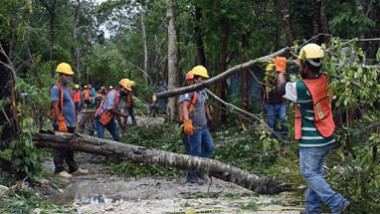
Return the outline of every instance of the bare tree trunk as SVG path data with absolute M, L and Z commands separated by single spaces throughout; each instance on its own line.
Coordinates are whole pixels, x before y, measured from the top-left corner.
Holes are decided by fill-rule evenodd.
M 165 38 L 162 39 L 160 43 L 158 43 L 157 35 L 155 35 L 156 51 L 155 57 L 154 60 L 154 67 L 156 68 L 155 79 L 155 84 L 158 85 L 159 85 L 160 77 L 160 71 L 162 70 L 161 67 L 162 67 L 160 62 L 160 58 L 162 50 L 165 40 Z
M 77 4 L 79 4 L 75 7 L 74 14 L 74 18 L 72 28 L 72 36 L 73 40 L 72 47 L 72 58 L 73 62 L 76 62 L 76 69 L 75 73 L 79 74 L 78 75 L 78 82 L 80 86 L 81 84 L 80 59 L 80 49 L 77 37 L 77 26 L 79 13 L 81 5 L 81 1 L 79 0 L 77 0 Z
M 179 85 L 179 69 L 178 65 L 179 59 L 179 53 L 177 45 L 178 38 L 175 26 L 175 16 L 173 6 L 171 5 L 167 10 L 167 17 L 169 18 L 168 31 L 168 90 L 172 90 L 178 87 Z M 169 98 L 168 102 L 168 106 L 167 106 L 170 118 L 170 120 L 175 120 L 176 116 L 178 100 L 174 97 L 173 98 Z M 170 5 L 171 4 L 175 1 L 173 0 L 170 1 Z
M 321 18 L 320 19 L 321 7 L 321 2 L 322 1 L 318 0 L 314 2 L 314 6 L 313 23 L 313 36 L 315 36 L 319 34 L 319 25 Z M 312 42 L 317 43 L 319 43 L 319 37 L 315 37 L 312 41 Z
M 330 37 L 326 34 L 329 34 L 328 26 L 328 22 L 326 13 L 325 8 L 325 0 L 322 0 L 321 3 L 320 13 L 320 17 L 322 32 L 327 35 L 324 35 L 324 43 L 327 45 L 329 45 L 330 41 Z
M 282 20 L 287 40 L 289 46 L 292 46 L 295 39 L 295 38 L 292 26 L 288 9 L 287 10 L 286 0 L 277 0 L 277 6 L 279 15 Z
M 247 69 L 242 69 L 241 78 L 241 107 L 243 110 L 247 110 L 248 108 L 249 97 L 248 94 L 248 80 L 249 78 Z M 245 36 L 244 34 L 242 37 L 242 50 L 243 48 L 241 55 L 241 63 L 242 63 L 246 62 L 247 58 L 248 41 L 249 35 L 250 37 L 250 32 L 247 32 Z M 242 116 L 241 118 L 244 122 L 244 118 Z
M 149 75 L 149 62 L 148 55 L 147 42 L 145 26 L 144 22 L 145 12 L 145 8 L 144 8 L 141 10 L 140 19 L 142 34 L 143 47 L 144 53 L 144 69 L 145 73 Z M 147 77 L 144 75 L 146 82 L 149 82 L 148 77 Z
M 196 22 L 194 30 L 195 30 L 196 43 L 197 49 L 197 64 L 200 65 L 207 66 L 206 63 L 206 59 L 204 49 L 203 39 L 203 34 L 201 28 L 200 29 L 202 14 L 201 9 L 200 7 L 196 7 L 195 10 L 195 14 Z
M 261 194 L 274 194 L 285 191 L 291 190 L 289 185 L 282 185 L 277 181 L 270 179 L 251 173 L 245 171 L 236 167 L 211 159 L 191 156 L 164 151 L 133 145 L 93 137 L 79 134 L 56 133 L 55 135 L 49 134 L 37 134 L 32 137 L 38 146 L 46 146 L 56 148 L 71 148 L 69 149 L 95 154 L 118 158 L 138 163 L 150 164 L 168 167 L 172 167 L 185 170 L 193 170 L 203 172 L 226 181 L 231 182 Z
M 54 55 L 53 57 L 54 39 L 55 41 L 54 32 L 54 26 L 55 16 L 56 4 L 56 0 L 52 0 L 51 6 L 50 7 L 46 1 L 47 0 L 39 0 L 44 7 L 45 7 L 48 12 L 50 17 L 49 22 L 49 30 L 50 28 L 49 35 L 50 44 L 49 47 L 49 59 L 51 63 L 51 75 L 53 78 L 55 73 L 54 69 L 54 66 L 52 62 Z
M 0 127 L 2 127 L 1 133 L 0 150 L 8 147 L 10 142 L 14 137 L 18 130 L 17 127 L 17 120 L 16 122 L 17 115 L 14 97 L 13 89 L 15 83 L 11 68 L 9 66 L 9 59 L 8 55 L 10 50 L 10 44 L 6 43 L 2 40 L 0 40 L 0 100 L 3 102 L 0 106 Z
M 225 29 L 223 41 L 222 46 L 222 50 L 221 57 L 219 62 L 218 73 L 222 73 L 226 70 L 227 62 L 227 57 L 228 53 L 227 53 L 229 34 L 230 36 L 230 25 L 229 23 L 225 23 Z M 219 116 L 220 118 L 221 110 L 221 105 L 222 105 L 220 101 L 216 101 L 215 103 L 214 110 L 212 115 L 213 119 L 213 121 L 216 127 L 219 127 L 220 123 Z M 216 84 L 216 94 L 218 97 L 222 97 L 225 87 L 224 81 L 221 81 Z

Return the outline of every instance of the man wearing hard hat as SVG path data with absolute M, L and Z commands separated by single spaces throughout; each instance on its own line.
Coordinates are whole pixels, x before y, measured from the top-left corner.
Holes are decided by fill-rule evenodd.
M 208 96 L 205 91 L 198 91 L 185 94 L 183 104 L 183 109 L 182 111 L 184 127 L 184 131 L 185 135 L 189 135 L 190 147 L 190 154 L 193 156 L 198 156 L 206 158 L 209 158 L 214 150 L 215 147 L 211 136 L 207 127 L 207 122 L 212 120 L 211 116 L 210 111 L 207 104 Z M 191 72 L 193 76 L 193 80 L 194 84 L 200 83 L 209 78 L 209 76 L 206 68 L 200 65 L 193 67 Z M 207 180 L 202 173 L 197 172 L 189 170 L 188 172 L 187 183 L 195 183 L 202 184 L 207 183 Z
M 295 130 L 295 139 L 299 141 L 300 147 L 299 152 L 301 173 L 308 185 L 308 188 L 305 195 L 306 213 L 321 213 L 321 205 L 320 200 L 331 208 L 332 213 L 339 214 L 347 210 L 351 203 L 340 194 L 331 189 L 329 185 L 323 177 L 322 166 L 327 155 L 332 149 L 335 139 L 334 132 L 335 126 L 330 103 L 331 99 L 328 92 L 328 86 L 329 82 L 326 75 L 320 73 L 324 52 L 322 48 L 318 45 L 312 43 L 303 46 L 299 54 L 299 67 L 303 80 L 294 82 L 286 82 L 285 78 L 286 70 L 286 60 L 283 56 L 272 59 L 276 67 L 277 75 L 276 86 L 278 91 L 282 93 L 284 98 L 296 103 Z
M 75 108 L 72 91 L 69 85 L 72 79 L 73 72 L 70 65 L 66 63 L 61 63 L 57 66 L 56 71 L 59 75 L 59 81 L 52 87 L 50 93 L 51 99 L 53 126 L 55 131 L 74 133 L 76 122 L 76 117 Z M 54 149 L 54 157 L 55 171 L 60 177 L 68 179 L 72 178 L 72 174 L 86 174 L 89 172 L 80 168 L 77 163 L 74 159 L 74 152 L 70 149 L 60 148 L 62 149 Z M 63 163 L 64 159 L 69 167 L 68 173 L 65 169 Z
M 127 79 L 121 79 L 118 86 L 114 89 L 110 90 L 105 97 L 98 108 L 95 114 L 96 125 L 98 138 L 104 138 L 104 132 L 106 128 L 109 131 L 115 141 L 120 141 L 119 133 L 117 127 L 116 123 L 114 119 L 116 118 L 120 127 L 124 130 L 126 129 L 126 125 L 122 124 L 121 117 L 126 118 L 129 116 L 128 114 L 121 112 L 121 107 L 122 101 L 132 90 L 131 82 Z M 101 161 L 94 154 L 89 161 L 96 163 Z

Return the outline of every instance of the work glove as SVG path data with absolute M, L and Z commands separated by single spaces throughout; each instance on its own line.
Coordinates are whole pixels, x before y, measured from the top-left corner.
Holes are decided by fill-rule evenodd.
M 68 132 L 68 131 L 64 117 L 61 115 L 58 117 L 58 131 L 61 132 Z
M 194 128 L 192 124 L 192 121 L 188 119 L 183 121 L 184 123 L 184 133 L 187 135 L 193 135 L 194 133 Z
M 286 70 L 287 62 L 285 57 L 281 57 L 277 56 L 276 58 L 272 58 L 273 63 L 275 64 L 276 70 L 278 72 L 282 72 L 280 73 L 286 74 Z

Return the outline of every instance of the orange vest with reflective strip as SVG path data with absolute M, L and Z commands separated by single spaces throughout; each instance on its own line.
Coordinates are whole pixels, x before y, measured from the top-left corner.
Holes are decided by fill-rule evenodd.
M 307 88 L 311 95 L 313 101 L 314 119 L 313 123 L 320 134 L 325 138 L 331 137 L 335 129 L 335 124 L 333 118 L 330 102 L 330 97 L 328 96 L 327 79 L 326 75 L 322 75 L 318 78 L 314 79 L 307 79 L 303 80 Z M 302 114 L 298 106 L 296 105 L 295 128 L 295 139 L 297 140 L 301 139 L 302 135 Z
M 112 119 L 114 115 L 112 112 L 107 109 L 104 109 L 102 113 L 102 115 L 100 115 L 100 118 L 99 122 L 103 125 L 105 125 L 109 123 Z M 115 94 L 114 107 L 117 108 L 119 104 L 119 95 L 118 91 L 114 90 L 109 91 L 107 94 L 113 91 L 114 91 Z M 104 104 L 106 99 L 103 99 L 94 116 L 96 117 L 99 116 L 99 114 Z
M 193 98 L 191 102 L 188 106 L 187 108 L 188 112 L 189 117 L 191 112 L 191 110 L 194 109 L 195 104 L 197 99 L 197 93 L 195 92 L 193 92 Z M 179 105 L 179 120 L 181 123 L 184 119 L 183 111 L 182 110 L 183 103 L 182 101 Z
M 73 99 L 74 103 L 78 103 L 81 102 L 81 94 L 80 90 L 76 91 L 73 91 Z
M 51 106 L 51 116 L 53 120 L 57 119 L 62 120 L 62 117 L 64 120 L 63 112 L 63 108 L 64 94 L 62 86 L 63 85 L 59 82 L 58 81 L 55 85 L 57 86 L 60 91 L 60 98 L 58 107 L 59 111 L 59 115 L 57 116 L 53 110 L 53 106 Z M 73 94 L 71 87 L 67 86 L 66 86 L 71 92 Z
M 84 98 L 85 100 L 89 100 L 90 98 L 90 94 L 88 89 L 86 89 L 82 92 L 84 93 Z

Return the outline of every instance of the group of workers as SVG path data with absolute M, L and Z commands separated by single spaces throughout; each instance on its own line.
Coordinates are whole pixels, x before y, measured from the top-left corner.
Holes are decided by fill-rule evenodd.
M 87 107 L 92 103 L 96 103 L 97 109 L 95 115 L 97 134 L 99 138 L 104 138 L 104 132 L 106 128 L 109 131 L 115 141 L 120 141 L 118 130 L 113 117 L 116 115 L 120 126 L 124 131 L 126 128 L 127 118 L 131 116 L 133 125 L 138 125 L 134 117 L 133 108 L 134 108 L 132 91 L 136 84 L 134 81 L 125 78 L 121 80 L 116 88 L 110 86 L 108 92 L 103 85 L 97 94 L 91 84 L 84 86 L 84 89 L 81 93 L 79 85 L 75 85 L 75 89 L 73 91 L 70 86 L 74 73 L 70 65 L 63 62 L 57 66 L 56 71 L 59 75 L 59 79 L 55 85 L 51 88 L 50 92 L 52 111 L 53 126 L 54 130 L 62 132 L 74 133 L 77 123 L 77 116 L 82 106 Z M 72 178 L 72 175 L 79 174 L 87 174 L 88 170 L 80 168 L 75 160 L 73 151 L 69 149 L 54 149 L 54 157 L 55 171 L 60 177 L 68 179 Z M 96 163 L 101 162 L 96 156 L 92 156 L 90 161 Z M 63 164 L 65 160 L 69 169 L 66 171 Z M 123 122 L 120 118 L 124 118 Z
M 331 104 L 331 98 L 328 92 L 328 86 L 329 82 L 326 76 L 320 72 L 324 51 L 319 45 L 311 43 L 302 47 L 298 59 L 302 80 L 294 82 L 287 82 L 285 78 L 287 61 L 285 57 L 277 57 L 272 59 L 273 65 L 276 76 L 274 83 L 276 86 L 275 93 L 277 93 L 275 100 L 272 104 L 268 97 L 266 109 L 268 114 L 281 114 L 282 118 L 286 112 L 283 108 L 284 99 L 296 103 L 295 132 L 295 137 L 299 142 L 300 147 L 299 152 L 301 174 L 308 184 L 308 188 L 305 195 L 306 213 L 320 213 L 322 207 L 320 200 L 331 208 L 332 213 L 337 214 L 343 213 L 350 207 L 350 202 L 332 189 L 323 177 L 322 169 L 326 156 L 332 149 L 335 140 L 334 133 L 335 127 L 332 115 Z M 179 120 L 184 126 L 183 132 L 186 154 L 205 158 L 209 158 L 214 150 L 214 143 L 207 127 L 208 121 L 213 122 L 207 102 L 208 96 L 205 91 L 201 90 L 183 94 L 179 98 Z M 104 130 L 108 129 L 114 140 L 119 141 L 119 137 L 114 117 L 115 115 L 120 127 L 124 130 L 126 127 L 120 118 L 128 118 L 128 113 L 120 111 L 122 103 L 131 95 L 133 88 L 131 80 L 127 79 L 122 79 L 117 87 L 108 92 L 95 113 L 98 138 L 104 138 Z M 55 130 L 67 132 L 74 132 L 76 122 L 75 118 L 74 103 L 72 99 L 72 94 L 68 86 L 73 72 L 68 64 L 62 63 L 57 67 L 57 71 L 60 75 L 60 79 L 50 92 L 54 111 L 56 115 L 54 125 Z M 54 162 L 56 166 L 56 173 L 64 177 L 68 177 L 72 174 L 85 174 L 89 172 L 79 168 L 74 160 L 72 151 L 59 149 L 54 155 Z M 186 81 L 189 85 L 198 84 L 210 77 L 205 67 L 198 65 L 186 74 Z M 202 173 L 190 170 L 187 175 L 187 183 L 205 184 L 207 180 Z M 62 166 L 64 158 L 69 166 L 68 174 Z M 274 127 L 273 121 L 269 121 L 269 126 Z

